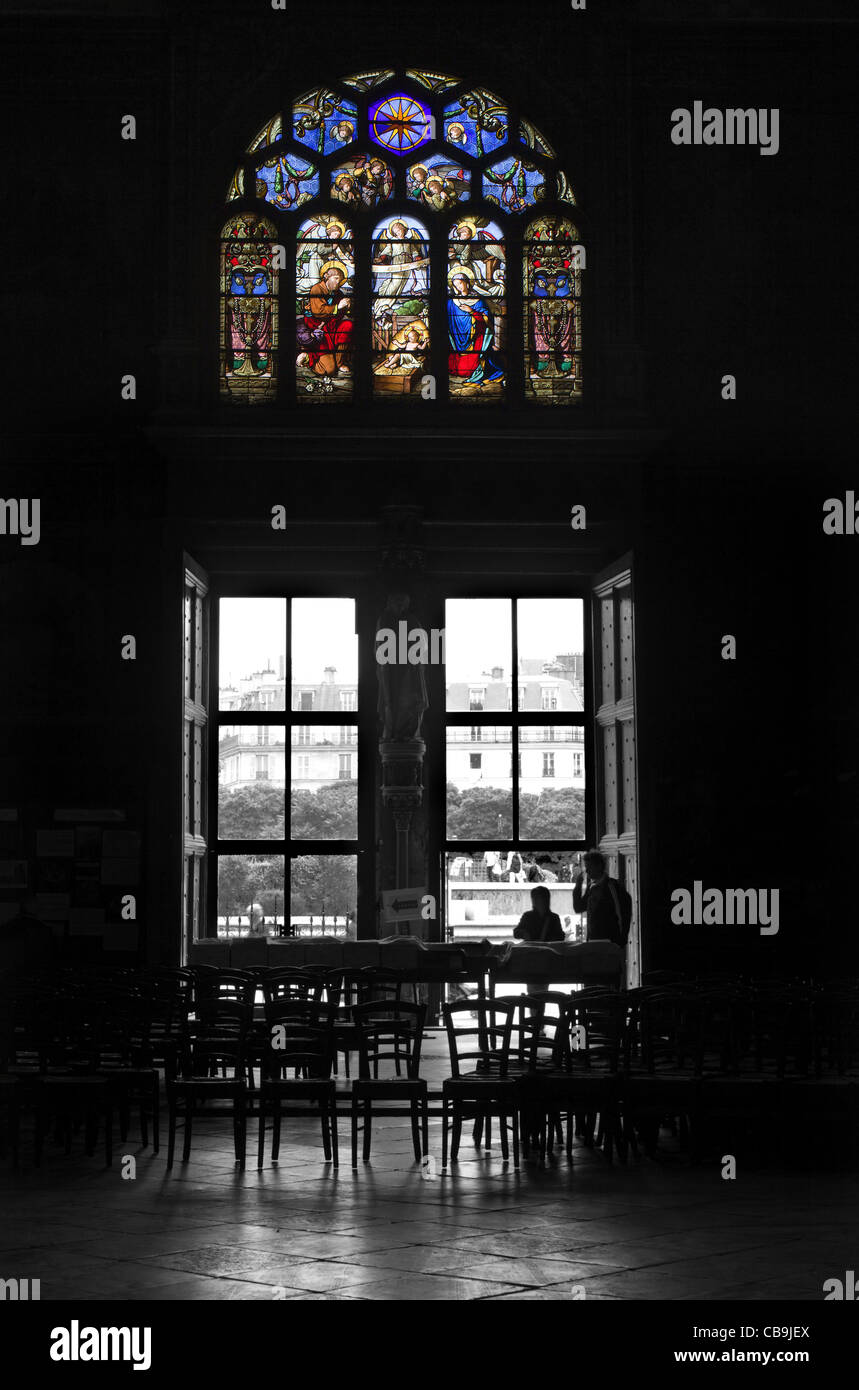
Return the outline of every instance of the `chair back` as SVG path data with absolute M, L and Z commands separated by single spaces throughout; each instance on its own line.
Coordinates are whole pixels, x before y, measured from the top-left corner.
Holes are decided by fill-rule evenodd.
M 266 1079 L 281 1079 L 288 1070 L 306 1078 L 327 1080 L 332 1073 L 334 1054 L 334 1005 L 320 1000 L 295 999 L 291 1001 L 285 1000 L 278 1007 L 277 1017 L 268 1025 L 265 1052 L 263 1059 L 263 1071 Z
M 468 1069 L 494 1075 L 499 1079 L 505 1079 L 508 1072 L 512 1030 L 517 1001 L 512 999 L 476 1000 L 469 999 L 443 1005 L 443 1014 L 449 1046 L 451 1071 L 454 1078 L 461 1078 L 464 1064 L 469 1064 Z
M 426 1014 L 426 1005 L 400 1001 L 374 1001 L 352 1007 L 352 1017 L 358 1031 L 359 1077 L 363 1079 L 379 1079 L 380 1069 L 401 1067 L 405 1064 L 407 1080 L 419 1080 L 422 1038 Z

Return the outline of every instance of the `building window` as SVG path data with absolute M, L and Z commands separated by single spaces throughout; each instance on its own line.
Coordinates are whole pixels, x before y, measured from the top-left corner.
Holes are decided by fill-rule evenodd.
M 339 699 L 340 703 L 340 709 L 344 711 L 354 711 L 357 707 L 357 691 L 353 690 L 340 691 Z
M 541 709 L 544 711 L 555 711 L 558 707 L 558 693 L 556 687 L 543 687 L 541 690 Z
M 469 709 L 473 711 L 483 711 L 485 698 L 485 688 L 473 687 L 469 689 Z
M 582 776 L 582 754 L 578 752 L 573 752 L 573 768 L 574 776 L 578 778 Z
M 573 217 L 576 197 L 545 136 L 524 117 L 512 122 L 505 102 L 490 91 L 441 74 L 414 69 L 344 77 L 303 95 L 254 133 L 228 186 L 220 256 L 220 392 L 231 403 L 349 403 L 361 362 L 374 400 L 423 400 L 424 377 L 433 374 L 441 400 L 499 402 L 505 395 L 540 404 L 571 404 L 582 399 L 581 294 L 585 255 Z M 517 326 L 510 313 L 511 275 L 522 290 L 522 316 Z M 446 328 L 435 342 L 430 335 L 435 305 Z M 286 269 L 272 251 L 276 244 L 288 247 Z M 388 90 L 374 100 L 374 86 L 384 82 Z M 430 265 L 446 267 L 431 283 Z
M 355 694 L 358 689 L 358 640 L 355 633 L 355 600 L 346 598 L 249 598 L 223 595 L 219 600 L 219 654 L 211 685 L 218 689 L 217 785 L 209 796 L 210 815 L 217 830 L 209 846 L 209 909 L 206 926 L 210 935 L 226 936 L 330 931 L 344 936 L 357 911 L 359 852 L 372 843 L 372 827 L 359 820 L 357 751 L 338 755 L 337 746 L 355 741 L 358 711 L 314 710 L 314 693 L 329 688 L 334 669 Z M 234 777 L 235 742 L 271 750 L 249 753 Z M 277 652 L 276 670 L 291 672 L 292 685 L 266 668 L 266 654 Z M 243 690 L 241 711 L 235 710 L 231 685 Z M 258 723 L 264 710 L 266 725 Z
M 544 778 L 554 778 L 555 774 L 555 757 L 554 753 L 549 752 L 543 754 L 542 767 L 542 774 Z
M 473 770 L 480 770 L 482 765 L 482 754 L 469 754 L 470 768 Z
M 482 728 L 479 726 L 472 726 L 470 732 L 470 737 L 472 742 L 482 741 Z

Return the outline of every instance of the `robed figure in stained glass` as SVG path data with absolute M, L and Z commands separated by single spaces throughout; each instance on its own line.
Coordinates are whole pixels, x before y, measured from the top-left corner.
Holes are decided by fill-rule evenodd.
M 308 291 L 304 315 L 297 320 L 297 341 L 302 350 L 297 359 L 298 367 L 307 366 L 316 376 L 329 377 L 339 374 L 348 375 L 353 325 L 350 314 L 350 300 L 341 292 L 349 274 L 344 263 L 333 260 L 322 265 L 320 280 Z
M 494 317 L 485 299 L 479 294 L 472 293 L 474 274 L 470 269 L 460 266 L 453 268 L 449 276 L 448 324 L 450 348 L 449 357 L 449 372 L 452 379 L 459 379 L 463 385 L 481 386 L 487 382 L 501 380 L 505 370 L 494 355 Z

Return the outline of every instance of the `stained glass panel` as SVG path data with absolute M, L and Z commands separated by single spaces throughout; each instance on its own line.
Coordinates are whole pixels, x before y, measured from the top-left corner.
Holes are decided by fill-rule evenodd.
M 234 175 L 230 184 L 227 197 L 228 202 L 233 201 L 244 195 L 245 188 L 244 173 L 243 169 L 239 168 Z
M 410 215 L 404 214 L 388 222 L 379 223 L 374 232 L 372 254 L 372 321 L 374 394 L 382 396 L 401 395 L 419 396 L 429 349 L 429 236 L 425 226 Z
M 356 154 L 331 171 L 331 197 L 349 207 L 374 207 L 392 197 L 394 189 L 394 178 L 392 170 L 381 158 L 367 154 Z
M 278 317 L 278 271 L 272 267 L 272 243 L 276 241 L 275 227 L 267 220 L 246 212 L 227 223 L 222 230 L 220 286 L 221 312 L 221 394 L 232 400 L 246 402 L 264 401 L 272 396 L 275 388 Z
M 575 226 L 565 219 L 547 215 L 531 223 L 527 228 L 524 255 L 526 390 L 531 397 L 543 402 L 569 402 L 581 396 L 581 325 L 580 308 L 582 251 Z
M 435 154 L 426 158 L 423 162 L 410 166 L 407 172 L 407 195 L 424 207 L 436 212 L 444 211 L 469 198 L 470 171 L 457 164 L 449 155 Z
M 394 154 L 409 154 L 432 138 L 432 120 L 429 108 L 420 101 L 405 94 L 400 93 L 387 97 L 373 105 L 368 114 L 370 138 Z
M 252 153 L 282 139 L 282 128 L 281 117 L 279 113 L 262 127 L 247 148 L 247 152 Z
M 480 157 L 494 150 L 506 142 L 508 113 L 506 107 L 497 97 L 483 89 L 475 89 L 461 95 L 444 108 L 444 134 L 447 141 L 474 156 Z
M 433 93 L 441 93 L 456 85 L 460 79 L 435 72 L 418 69 L 407 69 L 406 76 Z
M 281 211 L 288 211 L 300 206 L 319 192 L 319 177 L 314 165 L 296 155 L 284 154 L 266 161 L 256 169 L 256 192 L 258 197 L 272 204 Z
M 482 216 L 471 216 L 462 219 L 452 228 L 448 251 L 448 303 L 447 307 L 449 350 L 448 365 L 450 396 L 454 398 L 493 398 L 503 394 L 505 382 L 506 304 L 506 263 L 502 232 L 497 224 Z
M 534 149 L 548 157 L 554 158 L 555 153 L 545 138 L 530 121 L 522 119 L 519 128 L 520 140 L 529 148 Z
M 366 92 L 394 77 L 394 72 L 391 68 L 357 73 L 343 79 L 345 84 L 357 91 Z
M 331 214 L 320 214 L 302 223 L 299 229 L 296 250 L 296 380 L 298 398 L 304 400 L 349 399 L 352 393 L 352 345 L 353 327 L 351 303 L 355 269 L 351 230 L 344 221 Z
M 566 202 L 572 205 L 576 205 L 576 198 L 565 173 L 560 170 L 557 175 L 557 195 L 560 201 Z
M 330 90 L 317 89 L 298 99 L 293 107 L 293 129 L 296 140 L 308 146 L 320 155 L 326 155 L 353 142 L 356 138 L 357 118 L 357 106 L 351 98 L 339 96 Z
M 483 190 L 485 199 L 498 205 L 505 213 L 518 213 L 543 200 L 546 192 L 544 174 L 535 165 L 518 157 L 509 157 L 486 169 L 483 175 Z

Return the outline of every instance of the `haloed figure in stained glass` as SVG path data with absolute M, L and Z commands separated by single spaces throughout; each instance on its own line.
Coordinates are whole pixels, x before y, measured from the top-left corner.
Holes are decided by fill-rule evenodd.
M 301 349 L 296 361 L 299 368 L 305 367 L 316 377 L 329 379 L 338 375 L 350 376 L 352 324 L 349 298 L 342 292 L 348 277 L 348 267 L 344 262 L 332 259 L 321 266 L 320 278 L 310 289 L 306 297 L 304 314 L 297 319 L 297 343 Z
M 450 346 L 449 367 L 452 393 L 457 394 L 480 390 L 490 383 L 503 381 L 504 369 L 493 352 L 495 332 L 494 317 L 485 299 L 474 291 L 475 273 L 466 266 L 453 266 L 449 276 L 448 325 Z

